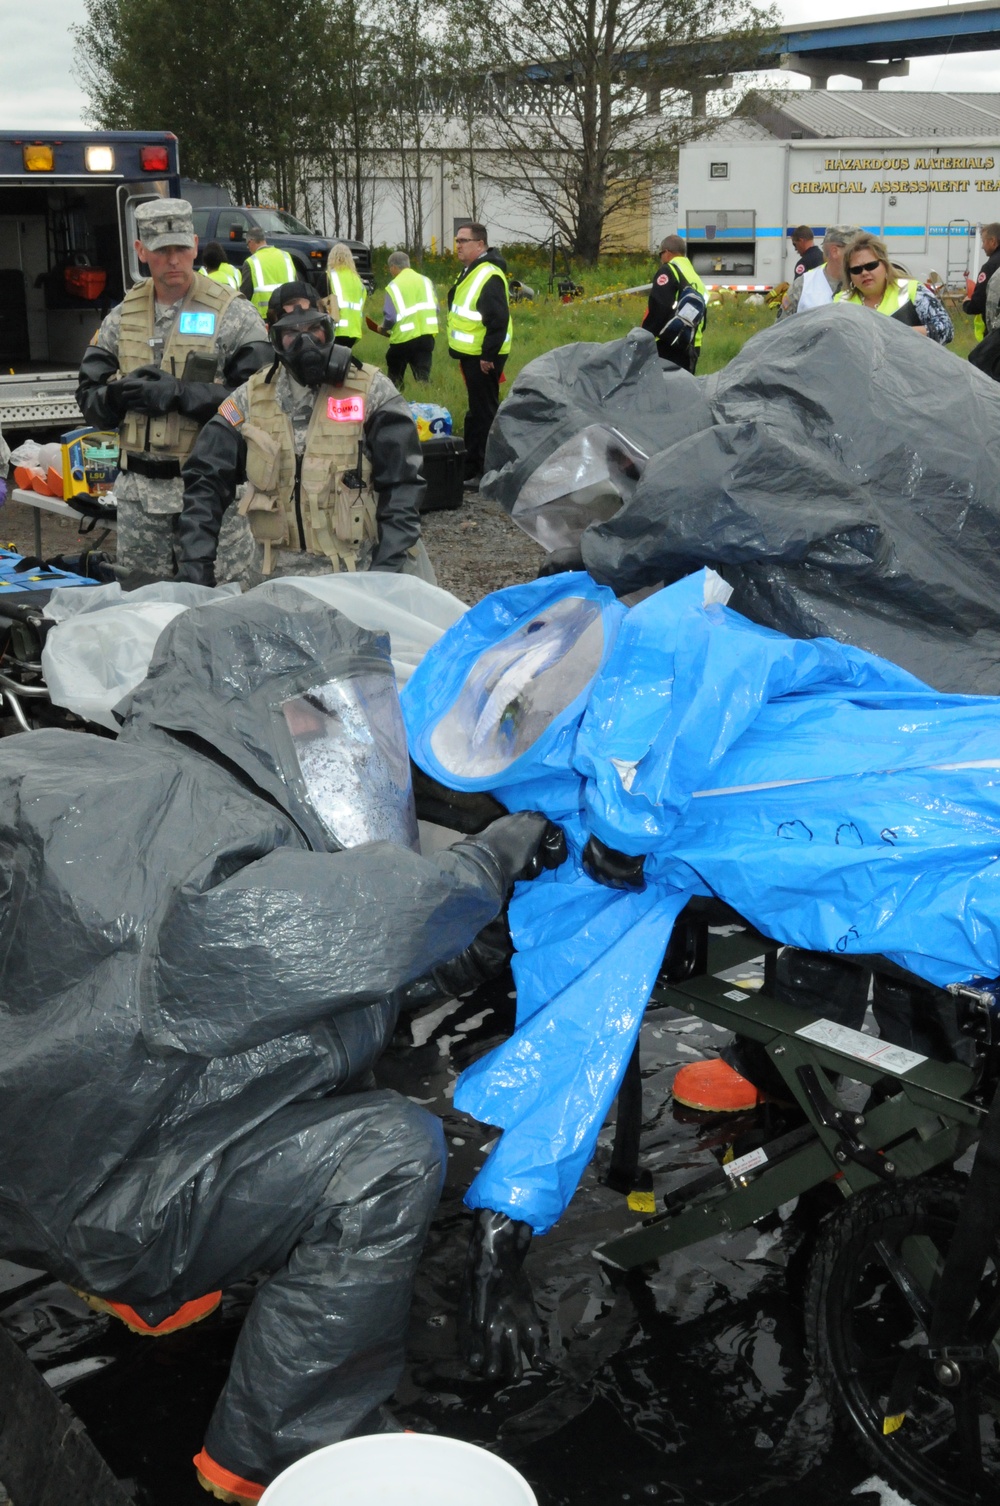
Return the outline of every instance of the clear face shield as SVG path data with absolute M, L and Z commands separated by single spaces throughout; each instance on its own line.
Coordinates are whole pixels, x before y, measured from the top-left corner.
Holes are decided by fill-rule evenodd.
M 337 846 L 347 848 L 375 841 L 386 841 L 418 850 L 418 836 L 405 731 L 395 680 L 390 674 L 366 671 L 333 680 L 283 702 L 281 708 L 309 800 L 322 825 Z
M 525 753 L 587 686 L 601 665 L 605 640 L 602 610 L 596 602 L 578 597 L 568 597 L 558 601 L 499 644 L 484 652 L 473 665 L 454 703 L 431 735 L 431 749 L 443 768 L 462 778 L 483 779 L 499 775 Z
M 610 520 L 633 495 L 648 457 L 614 428 L 590 424 L 561 446 L 536 470 L 521 491 L 511 514 L 515 522 L 549 552 L 576 545 L 589 524 Z

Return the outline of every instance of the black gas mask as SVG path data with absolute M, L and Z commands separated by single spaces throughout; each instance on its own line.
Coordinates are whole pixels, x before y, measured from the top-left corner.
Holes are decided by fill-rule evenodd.
M 324 382 L 343 380 L 350 357 L 349 350 L 334 345 L 334 324 L 331 317 L 318 308 L 312 307 L 285 314 L 269 326 L 268 334 L 278 360 L 286 367 L 293 378 L 303 386 L 317 386 Z M 331 366 L 335 366 L 338 374 L 331 374 Z

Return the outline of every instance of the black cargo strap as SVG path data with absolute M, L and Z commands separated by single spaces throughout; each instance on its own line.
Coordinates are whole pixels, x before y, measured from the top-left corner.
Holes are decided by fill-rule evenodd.
M 126 452 L 126 463 L 123 469 L 130 473 L 157 480 L 177 479 L 181 474 L 180 462 L 175 459 L 159 458 L 142 453 Z
M 967 1188 L 952 1241 L 945 1260 L 930 1328 L 929 1343 L 931 1354 L 958 1345 L 966 1335 L 967 1326 L 979 1294 L 981 1281 L 1000 1223 L 1000 1089 L 999 1085 L 983 1126 Z M 989 1342 L 990 1335 L 984 1335 L 984 1342 Z

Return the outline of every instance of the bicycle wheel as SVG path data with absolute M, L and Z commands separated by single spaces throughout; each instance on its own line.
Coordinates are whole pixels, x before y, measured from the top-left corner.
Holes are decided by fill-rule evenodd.
M 806 1300 L 807 1344 L 813 1364 L 830 1404 L 878 1472 L 917 1506 L 977 1506 L 1000 1499 L 1000 1245 L 986 1266 L 965 1342 L 983 1346 L 984 1359 L 961 1362 L 959 1384 L 944 1385 L 933 1362 L 922 1353 L 937 1285 L 965 1191 L 962 1182 L 944 1177 L 925 1177 L 890 1187 L 873 1188 L 852 1198 L 825 1224 L 810 1266 Z M 907 1397 L 904 1422 L 887 1435 L 883 1428 L 890 1403 L 895 1410 L 904 1374 Z

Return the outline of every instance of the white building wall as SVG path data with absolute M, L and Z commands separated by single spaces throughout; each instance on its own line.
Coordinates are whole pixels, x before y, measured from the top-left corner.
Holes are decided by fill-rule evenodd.
M 771 286 L 790 277 L 797 256 L 786 237 L 788 229 L 801 223 L 812 225 L 817 240 L 828 225 L 856 225 L 884 238 L 891 254 L 912 274 L 925 279 L 932 271 L 957 288 L 979 264 L 977 226 L 1000 219 L 1000 140 L 862 139 L 767 142 L 701 141 L 681 149 L 676 231 L 689 240 L 689 251 L 708 282 Z M 748 237 L 746 215 L 754 216 Z

